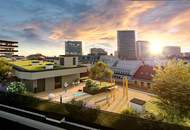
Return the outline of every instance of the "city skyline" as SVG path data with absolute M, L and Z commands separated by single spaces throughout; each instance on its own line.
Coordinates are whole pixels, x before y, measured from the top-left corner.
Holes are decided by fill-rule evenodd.
M 120 1 L 108 0 L 98 0 L 92 1 L 88 0 L 68 1 L 70 0 L 56 1 L 43 1 L 32 0 L 24 1 L 20 0 L 10 1 L 5 1 L 1 0 L 0 10 L 1 24 L 0 22 L 1 29 L 0 39 L 5 40 L 15 40 L 19 42 L 19 54 L 24 55 L 28 55 L 34 53 L 41 53 L 47 55 L 55 55 L 64 54 L 64 42 L 68 40 L 80 40 L 83 44 L 83 53 L 85 54 L 89 53 L 90 48 L 97 47 L 103 48 L 110 53 L 112 53 L 116 50 L 117 44 L 117 30 L 136 30 L 136 40 L 145 40 L 155 44 L 161 44 L 161 46 L 174 45 L 182 47 L 182 51 L 190 51 L 190 39 L 189 35 L 190 19 L 188 19 L 190 15 L 190 1 L 185 0 L 181 1 L 132 1 L 118 0 Z

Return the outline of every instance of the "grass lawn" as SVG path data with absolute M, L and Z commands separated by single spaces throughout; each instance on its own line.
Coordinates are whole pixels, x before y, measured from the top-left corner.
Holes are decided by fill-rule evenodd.
M 32 66 L 32 61 L 37 61 L 35 60 L 19 60 L 15 61 L 9 62 L 14 65 L 22 68 L 28 70 L 43 70 L 46 64 L 53 63 L 51 62 L 47 62 L 39 61 L 39 64 L 34 66 Z

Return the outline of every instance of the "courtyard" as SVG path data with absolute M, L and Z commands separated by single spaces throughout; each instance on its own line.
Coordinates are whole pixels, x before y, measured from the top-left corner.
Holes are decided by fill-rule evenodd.
M 56 102 L 60 102 L 62 96 L 62 103 L 67 103 L 73 99 L 74 99 L 77 101 L 81 100 L 85 102 L 87 104 L 91 106 L 95 106 L 100 108 L 102 110 L 119 113 L 126 109 L 128 106 L 128 101 L 129 101 L 134 98 L 142 99 L 143 100 L 147 102 L 148 101 L 150 101 L 154 99 L 154 95 L 148 93 L 133 89 L 128 88 L 128 96 L 124 96 L 123 93 L 123 87 L 120 85 L 116 85 L 116 90 L 115 90 L 112 92 L 104 92 L 92 95 L 87 93 L 83 92 L 83 88 L 85 85 L 85 83 L 80 83 L 79 85 L 73 86 L 69 88 L 65 89 L 61 88 L 50 91 L 33 94 L 35 97 L 43 99 L 49 99 L 51 96 L 51 101 Z

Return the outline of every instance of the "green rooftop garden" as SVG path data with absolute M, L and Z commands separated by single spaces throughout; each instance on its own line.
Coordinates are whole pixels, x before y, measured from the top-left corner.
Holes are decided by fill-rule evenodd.
M 16 60 L 18 61 L 14 61 L 10 62 L 11 64 L 17 66 L 26 70 L 36 71 L 39 70 L 44 70 L 44 68 L 46 65 L 47 64 L 55 64 L 52 62 L 41 61 L 35 60 Z M 36 65 L 32 65 L 32 61 L 34 63 L 39 63 Z

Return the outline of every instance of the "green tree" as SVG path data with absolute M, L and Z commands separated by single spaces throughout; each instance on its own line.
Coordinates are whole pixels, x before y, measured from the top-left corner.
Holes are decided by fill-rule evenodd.
M 180 114 L 187 114 L 187 113 L 190 109 L 190 64 L 188 64 L 181 60 L 180 61 L 172 60 L 171 60 L 163 67 L 160 66 L 160 67 L 155 68 L 156 73 L 153 79 L 153 85 L 152 89 L 154 93 L 155 94 L 156 94 L 164 106 L 166 106 L 165 109 L 170 108 L 171 111 L 171 106 L 174 110 L 178 110 Z
M 100 61 L 96 63 L 90 70 L 90 78 L 97 80 L 99 80 L 100 82 L 100 86 L 101 84 L 101 82 L 104 78 L 109 78 L 111 80 L 113 73 L 111 69 L 110 69 L 108 65 L 103 62 Z
M 8 77 L 10 72 L 11 72 L 12 68 L 10 64 L 3 58 L 0 58 L 0 82 L 1 82 L 5 81 Z
M 27 90 L 25 86 L 22 82 L 13 82 L 9 84 L 7 88 L 7 91 L 13 93 L 22 94 L 26 94 L 27 92 Z

